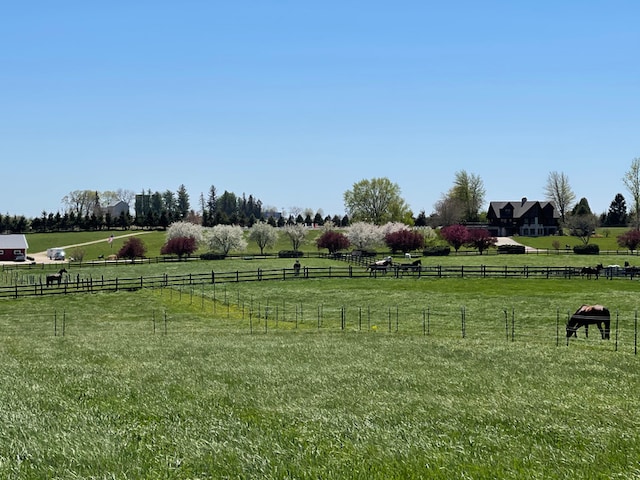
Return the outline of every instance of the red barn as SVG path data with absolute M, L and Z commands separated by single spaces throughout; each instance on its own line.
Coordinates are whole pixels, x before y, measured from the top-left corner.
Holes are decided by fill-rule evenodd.
M 25 235 L 19 234 L 4 234 L 0 236 L 0 261 L 25 261 L 27 253 L 28 245 Z

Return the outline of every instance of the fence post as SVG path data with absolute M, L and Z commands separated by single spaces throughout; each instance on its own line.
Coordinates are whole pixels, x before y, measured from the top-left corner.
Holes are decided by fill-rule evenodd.
M 559 323 L 560 325 L 559 316 L 559 308 L 557 308 L 556 323 L 556 347 L 560 346 L 559 345 Z
M 511 341 L 514 342 L 515 340 L 515 308 L 512 308 L 512 324 L 511 337 Z
M 465 308 L 463 305 L 461 308 L 461 320 L 462 334 L 462 338 L 465 338 L 466 336 L 466 313 Z
M 638 317 L 638 313 L 636 309 L 635 313 L 634 322 L 634 355 L 637 355 L 637 329 Z
M 616 311 L 616 327 L 615 346 L 615 350 L 617 353 L 618 349 L 618 340 L 619 322 L 619 311 Z

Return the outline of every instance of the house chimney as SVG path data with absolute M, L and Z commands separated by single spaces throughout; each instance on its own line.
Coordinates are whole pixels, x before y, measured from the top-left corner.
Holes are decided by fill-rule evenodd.
M 526 197 L 522 197 L 521 204 L 522 207 L 527 201 L 527 198 Z

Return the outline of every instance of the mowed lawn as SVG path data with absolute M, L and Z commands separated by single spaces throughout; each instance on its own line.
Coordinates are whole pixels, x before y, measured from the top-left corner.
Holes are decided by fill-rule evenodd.
M 278 281 L 110 293 L 67 295 L 1 301 L 0 316 L 0 478 L 94 478 L 98 479 L 293 478 L 640 478 L 640 385 L 634 345 L 637 280 L 425 279 L 364 278 Z M 618 323 L 611 341 L 600 340 L 596 327 L 567 346 L 562 328 L 568 313 L 584 302 L 607 303 Z

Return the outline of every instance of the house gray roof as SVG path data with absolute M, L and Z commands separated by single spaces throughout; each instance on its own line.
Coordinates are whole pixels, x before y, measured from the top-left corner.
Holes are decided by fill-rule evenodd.
M 510 205 L 513 207 L 513 218 L 519 218 L 525 215 L 530 209 L 539 204 L 541 209 L 543 209 L 549 205 L 553 206 L 554 218 L 560 218 L 553 202 L 547 201 L 534 201 L 522 200 L 520 201 L 494 201 L 490 202 L 490 209 L 493 209 L 497 217 L 500 217 L 499 213 L 505 206 Z
M 0 237 L 0 249 L 28 249 L 28 243 L 24 234 L 2 234 Z

